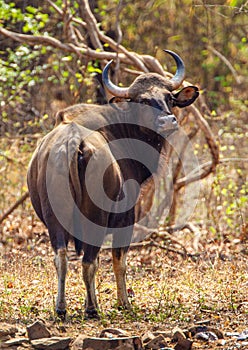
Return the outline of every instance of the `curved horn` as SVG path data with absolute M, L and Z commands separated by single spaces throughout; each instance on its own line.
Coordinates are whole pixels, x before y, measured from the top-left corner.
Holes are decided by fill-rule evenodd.
M 177 66 L 177 70 L 174 76 L 174 77 L 171 78 L 170 81 L 172 85 L 172 90 L 174 90 L 178 88 L 180 86 L 184 79 L 185 75 L 185 66 L 183 61 L 175 52 L 168 50 L 164 50 L 164 51 L 172 56 L 176 62 Z
M 110 81 L 109 76 L 109 70 L 111 63 L 112 65 L 113 60 L 111 60 L 111 61 L 107 63 L 103 70 L 102 75 L 102 80 L 105 87 L 108 91 L 108 92 L 117 97 L 122 97 L 127 98 L 129 97 L 129 93 L 128 92 L 129 88 L 122 88 L 117 86 Z

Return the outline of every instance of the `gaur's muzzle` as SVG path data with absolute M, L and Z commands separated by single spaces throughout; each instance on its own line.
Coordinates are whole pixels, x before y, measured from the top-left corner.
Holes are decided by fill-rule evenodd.
M 167 136 L 175 131 L 179 128 L 176 117 L 173 114 L 169 115 L 159 115 L 156 121 L 156 126 L 158 133 L 159 133 L 163 136 Z

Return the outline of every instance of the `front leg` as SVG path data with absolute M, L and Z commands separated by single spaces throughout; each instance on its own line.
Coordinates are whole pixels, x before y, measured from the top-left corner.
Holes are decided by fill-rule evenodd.
M 115 275 L 117 288 L 117 301 L 119 306 L 122 306 L 127 309 L 132 309 L 128 299 L 126 285 L 126 261 L 128 249 L 132 239 L 134 220 L 134 209 L 130 209 L 130 210 L 123 214 L 116 214 L 111 217 L 111 226 L 115 228 L 115 231 L 113 235 L 112 249 L 113 265 L 113 270 Z
M 116 280 L 117 288 L 117 301 L 119 306 L 123 306 L 125 308 L 130 310 L 131 306 L 128 299 L 126 287 L 126 259 L 128 248 L 129 247 L 121 247 L 119 248 L 113 248 L 112 250 L 113 262 L 113 268 Z

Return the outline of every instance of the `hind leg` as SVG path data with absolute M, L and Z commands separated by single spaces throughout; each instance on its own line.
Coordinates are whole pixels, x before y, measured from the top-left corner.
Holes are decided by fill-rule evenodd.
M 58 290 L 56 302 L 56 313 L 60 316 L 62 316 L 66 314 L 66 308 L 65 291 L 65 287 L 67 271 L 67 257 L 66 248 L 59 248 L 55 254 L 55 256 L 54 261 L 57 273 L 58 283 Z
M 85 284 L 86 289 L 85 312 L 85 318 L 98 318 L 98 307 L 97 300 L 95 292 L 95 275 L 97 271 L 98 267 L 99 257 L 98 258 L 100 247 L 93 246 L 91 245 L 85 244 L 83 260 L 82 259 L 83 280 Z
M 54 264 L 56 269 L 57 275 L 57 290 L 56 307 L 55 305 L 57 316 L 64 316 L 66 313 L 66 308 L 65 291 L 67 270 L 68 266 L 67 259 L 67 248 L 69 236 L 68 234 L 61 226 L 56 220 L 53 220 L 52 224 L 47 220 L 50 239 L 54 252 Z

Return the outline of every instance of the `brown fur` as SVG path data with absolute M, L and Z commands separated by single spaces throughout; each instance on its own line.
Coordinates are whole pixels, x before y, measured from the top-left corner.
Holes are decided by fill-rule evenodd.
M 145 183 L 158 168 L 159 154 L 164 148 L 165 138 L 154 129 L 155 124 L 163 131 L 175 129 L 176 121 L 172 109 L 178 103 L 179 107 L 192 103 L 198 95 L 197 87 L 189 87 L 173 96 L 171 89 L 170 82 L 156 74 L 150 73 L 137 78 L 129 88 L 132 104 L 127 101 L 124 106 L 120 103 L 102 106 L 81 104 L 69 107 L 57 113 L 56 120 L 56 125 L 53 131 L 46 135 L 37 148 L 30 163 L 27 177 L 31 200 L 36 213 L 47 227 L 55 254 L 55 264 L 58 276 L 58 294 L 56 308 L 58 314 L 66 313 L 65 288 L 65 281 L 67 269 L 66 249 L 69 239 L 74 239 L 76 251 L 80 254 L 82 249 L 84 252 L 82 264 L 83 270 L 83 278 L 86 289 L 86 315 L 90 317 L 97 317 L 97 311 L 98 307 L 95 292 L 95 275 L 98 265 L 98 256 L 101 244 L 108 230 L 113 234 L 113 262 L 117 285 L 117 293 L 118 303 L 125 307 L 129 307 L 125 281 L 126 265 L 126 256 L 132 235 L 132 230 L 135 220 L 135 207 L 130 208 L 119 213 L 113 211 L 114 207 L 119 205 L 122 199 L 129 198 L 134 204 L 139 196 L 139 192 L 133 183 L 129 186 L 128 192 L 124 193 L 124 184 L 127 180 L 134 179 L 140 186 Z M 132 140 L 138 140 L 148 144 L 156 150 L 156 155 L 153 159 L 149 159 L 150 168 L 148 169 L 132 158 L 132 152 L 142 159 L 144 149 L 132 146 Z M 102 181 L 105 193 L 115 204 L 104 210 L 97 204 L 106 205 L 100 192 L 100 185 Z M 107 160 L 109 164 L 102 179 L 101 172 Z M 97 200 L 96 204 L 88 194 L 88 187 Z M 124 140 L 122 144 L 113 145 L 113 141 Z M 101 228 L 95 231 L 92 223 Z M 79 219 L 78 212 L 82 214 L 83 219 Z M 94 238 L 98 244 L 90 243 Z

